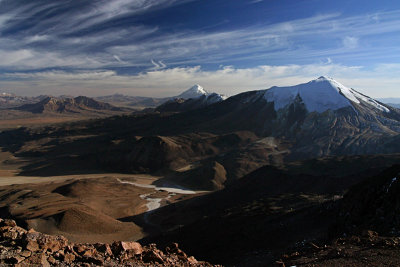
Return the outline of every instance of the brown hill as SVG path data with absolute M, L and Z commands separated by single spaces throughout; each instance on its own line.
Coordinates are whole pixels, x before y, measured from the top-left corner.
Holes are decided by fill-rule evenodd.
M 91 112 L 122 111 L 122 109 L 113 106 L 107 103 L 100 102 L 88 97 L 82 96 L 72 98 L 65 98 L 47 97 L 39 102 L 32 104 L 26 104 L 19 107 L 16 109 L 23 111 L 28 111 L 34 113 L 78 113 Z

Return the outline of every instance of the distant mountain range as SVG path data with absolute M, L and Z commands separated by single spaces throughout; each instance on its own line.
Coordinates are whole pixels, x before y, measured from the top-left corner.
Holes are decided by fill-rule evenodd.
M 178 183 L 202 190 L 213 190 L 224 186 L 256 169 L 266 165 L 278 165 L 295 160 L 333 156 L 400 153 L 400 110 L 375 100 L 330 78 L 321 77 L 307 83 L 286 87 L 273 87 L 269 89 L 245 92 L 225 99 L 218 95 L 201 93 L 199 97 L 186 100 L 178 98 L 146 112 L 137 112 L 130 115 L 94 121 L 87 123 L 85 132 L 89 135 L 95 135 L 100 129 L 110 140 L 105 137 L 99 148 L 106 150 L 86 157 L 95 157 L 94 161 L 100 163 L 102 168 L 114 171 L 145 172 L 176 171 L 180 173 L 174 177 Z M 205 171 L 209 174 L 207 182 L 202 181 Z M 209 101 L 212 97 L 217 97 L 217 101 Z M 114 144 L 111 140 L 119 140 Z
M 102 96 L 93 98 L 96 99 L 94 100 L 105 102 L 117 106 L 127 107 L 139 109 L 148 108 L 153 108 L 169 100 L 171 98 L 160 98 L 146 97 L 134 96 L 130 96 L 119 94 L 113 94 L 115 95 Z
M 377 98 L 377 100 L 381 102 L 389 105 L 393 107 L 400 108 L 400 98 Z
M 273 136 L 277 138 L 284 138 L 295 143 L 291 151 L 310 156 L 318 156 L 334 154 L 361 153 L 375 153 L 379 150 L 384 151 L 391 148 L 396 136 L 400 133 L 400 114 L 399 110 L 368 97 L 329 78 L 321 77 L 308 83 L 287 87 L 273 87 L 269 89 L 242 93 L 231 97 L 217 104 L 188 112 L 176 117 L 176 124 L 183 124 L 187 127 L 192 127 L 198 130 L 226 132 L 242 130 L 251 131 L 261 136 Z
M 227 97 L 223 95 L 215 93 L 210 93 L 203 88 L 199 85 L 195 85 L 176 97 L 171 99 L 157 107 L 155 110 L 161 112 L 180 112 L 192 110 L 205 107 L 222 101 L 226 99 Z
M 16 108 L 17 109 L 23 111 L 27 111 L 33 113 L 81 113 L 95 111 L 97 112 L 102 111 L 122 111 L 122 109 L 118 107 L 115 107 L 107 103 L 100 102 L 88 97 L 82 96 L 72 98 L 65 98 L 47 97 L 43 99 L 37 103 L 29 104 L 25 104 Z
M 7 93 L 1 93 L 0 96 L 0 109 L 17 107 L 26 104 L 31 104 L 36 103 L 42 100 L 47 97 L 43 95 L 35 97 L 29 97 L 17 96 L 13 94 Z
M 120 94 L 115 94 L 113 95 L 96 97 L 95 99 L 101 101 L 106 102 L 112 104 L 116 106 L 125 106 L 133 108 L 141 109 L 146 108 L 155 108 L 167 102 L 171 102 L 166 106 L 164 106 L 157 110 L 162 111 L 184 111 L 197 108 L 206 106 L 206 105 L 226 99 L 226 96 L 220 95 L 216 93 L 211 93 L 206 90 L 200 85 L 197 84 L 183 92 L 177 96 L 161 98 L 148 97 L 128 96 Z M 200 101 L 189 101 L 192 103 L 181 104 L 185 101 L 191 99 L 196 99 L 203 96 L 208 96 Z M 192 106 L 192 109 L 187 107 Z
M 107 115 L 114 115 L 141 110 L 145 110 L 145 112 L 182 112 L 207 106 L 224 100 L 227 97 L 214 93 L 210 93 L 205 90 L 199 85 L 195 85 L 182 93 L 177 97 L 159 98 L 129 96 L 118 94 L 93 98 L 83 96 L 75 97 L 64 95 L 57 97 L 45 95 L 34 97 L 23 97 L 8 93 L 0 93 L 0 109 L 7 110 L 1 115 L 1 119 L 22 119 L 30 116 L 26 112 L 40 116 L 41 114 L 55 116 L 63 114 L 67 116 L 72 116 L 95 117 Z

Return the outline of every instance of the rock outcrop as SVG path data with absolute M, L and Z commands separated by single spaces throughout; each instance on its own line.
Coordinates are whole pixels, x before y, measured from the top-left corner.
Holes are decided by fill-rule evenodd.
M 140 243 L 131 241 L 127 242 L 120 241 L 116 241 L 111 244 L 95 243 L 97 244 L 75 244 L 68 241 L 65 237 L 48 235 L 38 232 L 32 229 L 28 231 L 18 226 L 14 220 L 6 219 L 0 219 L 0 265 L 31 266 L 35 265 L 40 266 L 120 266 L 124 265 L 135 266 L 214 266 L 206 262 L 197 261 L 194 257 L 189 257 L 174 243 L 167 247 L 164 251 L 157 249 L 156 245 L 142 246 Z

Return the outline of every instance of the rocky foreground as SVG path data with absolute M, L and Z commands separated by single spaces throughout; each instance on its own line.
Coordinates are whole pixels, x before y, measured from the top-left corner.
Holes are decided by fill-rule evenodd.
M 0 219 L 0 265 L 31 266 L 135 266 L 215 266 L 205 262 L 198 261 L 193 257 L 189 257 L 174 243 L 169 246 L 163 251 L 156 248 L 155 244 L 142 247 L 138 242 L 127 242 L 117 241 L 111 244 L 98 243 L 94 244 L 76 244 L 69 242 L 64 236 L 53 236 L 44 234 L 31 229 L 28 231 L 23 228 L 18 226 L 14 220 L 6 219 Z
M 378 235 L 378 233 L 369 230 L 364 232 L 359 236 L 352 236 L 335 239 L 331 244 L 319 245 L 313 243 L 302 251 L 297 251 L 290 254 L 283 255 L 281 259 L 276 262 L 276 266 L 298 266 L 311 267 L 322 266 L 326 267 L 347 266 L 359 267 L 372 266 L 400 266 L 400 237 L 383 237 Z

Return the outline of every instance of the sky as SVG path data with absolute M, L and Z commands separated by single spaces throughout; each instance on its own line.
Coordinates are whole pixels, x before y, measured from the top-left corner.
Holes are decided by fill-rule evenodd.
M 245 91 L 304 83 L 323 75 L 331 77 L 345 85 L 373 97 L 400 97 L 400 1 L 330 0 L 50 0 L 0 0 L 0 91 L 30 96 L 43 94 L 60 95 L 81 95 L 96 96 L 120 93 L 129 95 L 162 97 L 176 95 L 195 84 L 200 84 L 207 90 L 230 95 Z

